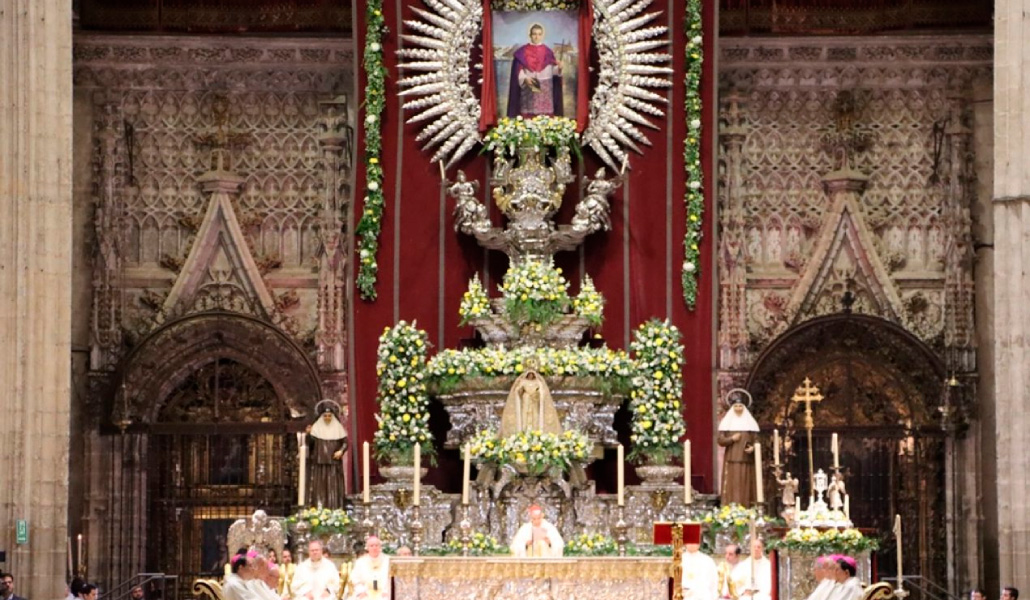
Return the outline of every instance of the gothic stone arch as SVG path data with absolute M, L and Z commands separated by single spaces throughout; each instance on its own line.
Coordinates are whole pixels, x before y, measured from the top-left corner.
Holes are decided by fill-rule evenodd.
M 240 314 L 214 311 L 191 315 L 164 325 L 145 339 L 124 361 L 119 386 L 112 399 L 110 415 L 113 423 L 149 424 L 155 421 L 167 396 L 199 367 L 221 358 L 229 358 L 255 371 L 271 384 L 293 419 L 312 414 L 321 396 L 321 387 L 317 371 L 305 352 L 282 331 L 258 319 Z
M 841 441 L 841 462 L 852 499 L 852 518 L 859 526 L 876 528 L 882 541 L 879 560 L 881 575 L 892 575 L 895 558 L 891 527 L 894 514 L 901 514 L 906 524 L 906 543 L 916 551 L 905 553 L 905 573 L 921 575 L 937 582 L 946 582 L 948 555 L 945 527 L 946 497 L 945 435 L 939 420 L 938 408 L 944 391 L 946 375 L 944 364 L 928 346 L 897 324 L 876 317 L 846 313 L 811 319 L 783 333 L 759 357 L 746 382 L 754 397 L 754 415 L 763 428 L 762 443 L 772 443 L 770 429 L 777 428 L 785 434 L 784 463 L 802 482 L 802 497 L 807 497 L 807 442 L 803 427 L 803 407 L 790 401 L 796 389 L 808 376 L 825 397 L 814 409 L 813 451 L 816 469 L 830 470 L 830 433 L 839 433 Z M 776 496 L 770 486 L 767 495 Z

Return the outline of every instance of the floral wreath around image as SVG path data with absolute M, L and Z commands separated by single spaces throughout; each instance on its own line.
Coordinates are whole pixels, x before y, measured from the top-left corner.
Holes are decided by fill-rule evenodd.
M 501 11 L 540 11 L 563 10 L 570 10 L 578 8 L 580 4 L 580 0 L 491 0 L 491 6 L 492 10 Z
M 366 187 L 363 212 L 356 229 L 360 238 L 358 244 L 358 268 L 356 283 L 361 298 L 365 300 L 375 300 L 377 296 L 376 287 L 378 272 L 377 256 L 384 208 L 383 181 L 383 170 L 380 161 L 382 146 L 381 121 L 385 106 L 385 87 L 386 69 L 383 62 L 382 43 L 385 26 L 382 10 L 382 0 L 366 0 L 366 18 L 367 22 L 363 62 L 366 79 L 364 104 L 365 110 L 364 132 L 364 157 L 366 173 Z

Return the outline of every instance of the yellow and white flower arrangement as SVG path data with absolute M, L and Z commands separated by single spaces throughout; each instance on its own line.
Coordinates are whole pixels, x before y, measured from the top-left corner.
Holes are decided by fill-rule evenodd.
M 563 277 L 561 268 L 556 268 L 550 260 L 546 261 L 527 258 L 509 268 L 505 275 L 500 289 L 503 295 L 506 316 L 515 325 L 520 326 L 526 324 L 547 325 L 565 313 L 569 306 L 570 300 L 567 291 L 570 283 Z
M 618 550 L 616 542 L 610 536 L 600 533 L 582 533 L 572 538 L 566 545 L 564 552 L 566 556 L 612 556 L 617 554 Z
M 327 535 L 346 533 L 353 521 L 346 511 L 342 509 L 331 509 L 319 507 L 307 507 L 290 516 L 286 520 L 288 527 L 292 529 L 301 523 L 306 524 L 310 533 L 316 537 Z
M 633 448 L 628 458 L 652 464 L 668 464 L 672 457 L 683 453 L 679 442 L 685 433 L 685 424 L 682 414 L 682 367 L 684 363 L 683 350 L 678 329 L 667 320 L 650 319 L 636 329 L 630 346 L 636 370 L 632 383 L 629 408 L 631 412 L 631 438 Z
M 864 536 L 857 528 L 833 528 L 795 527 L 787 532 L 785 536 L 781 539 L 770 541 L 769 546 L 773 549 L 783 549 L 817 555 L 838 553 L 843 554 L 854 554 L 878 549 L 879 545 L 878 538 Z
M 533 476 L 541 476 L 553 470 L 566 471 L 574 464 L 585 462 L 593 445 L 584 433 L 569 429 L 559 434 L 543 433 L 539 431 L 521 432 L 502 439 L 494 431 L 487 429 L 479 432 L 468 440 L 468 444 L 471 457 L 478 461 L 495 465 L 511 465 L 521 472 Z
M 468 289 L 463 296 L 459 307 L 460 325 L 465 325 L 476 319 L 488 316 L 491 312 L 490 302 L 487 293 L 480 280 L 477 272 L 469 282 Z
M 593 327 L 599 327 L 603 322 L 603 312 L 605 301 L 601 293 L 597 291 L 591 278 L 585 275 L 582 282 L 580 292 L 572 301 L 573 311 L 576 315 L 584 319 Z
M 710 547 L 715 547 L 714 538 L 721 533 L 728 534 L 734 543 L 743 543 L 746 538 L 751 520 L 760 518 L 757 512 L 754 508 L 745 507 L 739 504 L 729 504 L 720 507 L 711 509 L 700 517 L 701 522 L 705 525 L 706 535 L 709 539 Z
M 580 4 L 579 0 L 491 0 L 491 9 L 498 11 L 538 11 L 569 10 L 578 8 Z
M 385 329 L 379 340 L 377 367 L 379 412 L 376 416 L 378 428 L 374 435 L 374 445 L 376 457 L 397 464 L 411 464 L 414 458 L 413 454 L 415 442 L 421 444 L 421 452 L 425 455 L 433 456 L 433 437 L 429 429 L 429 406 L 426 383 L 426 358 L 428 342 L 426 333 L 412 324 L 401 321 L 392 328 Z
M 507 117 L 501 118 L 496 126 L 485 135 L 484 150 L 514 157 L 520 147 L 534 147 L 542 150 L 552 148 L 569 148 L 579 156 L 578 135 L 576 131 L 577 124 L 574 119 L 562 117 L 539 116 L 529 119 L 518 116 L 513 118 Z

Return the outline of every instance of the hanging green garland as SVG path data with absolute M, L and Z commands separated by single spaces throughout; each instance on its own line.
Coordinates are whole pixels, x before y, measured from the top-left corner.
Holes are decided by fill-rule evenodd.
M 688 129 L 684 145 L 684 155 L 686 174 L 685 204 L 686 208 L 686 229 L 684 241 L 684 259 L 681 276 L 684 297 L 689 308 L 693 309 L 696 305 L 700 264 L 700 253 L 699 249 L 703 234 L 702 228 L 704 203 L 703 178 L 700 147 L 702 119 L 701 81 L 703 61 L 701 0 L 689 0 L 687 7 L 686 28 L 687 42 L 686 46 L 685 111 Z
M 357 233 L 360 237 L 358 248 L 359 265 L 356 279 L 360 297 L 365 300 L 375 300 L 377 296 L 376 287 L 378 271 L 377 258 L 384 206 L 383 183 L 383 170 L 379 160 L 382 148 L 381 120 L 385 105 L 385 84 L 386 70 L 383 62 L 382 39 L 385 29 L 381 0 L 367 0 L 366 9 L 367 25 L 363 61 L 366 79 L 365 96 L 365 146 L 364 157 L 366 172 L 366 184 L 363 213 L 357 227 Z

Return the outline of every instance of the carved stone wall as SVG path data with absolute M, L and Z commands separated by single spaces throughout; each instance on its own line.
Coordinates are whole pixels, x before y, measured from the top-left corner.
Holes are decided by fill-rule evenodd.
M 78 225 L 87 230 L 79 250 L 92 256 L 90 278 L 76 277 L 76 285 L 91 287 L 92 305 L 76 305 L 74 319 L 89 322 L 89 369 L 74 382 L 83 403 L 76 409 L 85 432 L 72 474 L 85 469 L 97 476 L 72 483 L 83 488 L 82 528 L 92 548 L 122 548 L 115 557 L 91 556 L 90 577 L 110 585 L 144 569 L 142 548 L 146 547 L 146 460 L 124 460 L 101 432 L 115 424 L 144 434 L 166 394 L 205 361 L 228 357 L 260 372 L 288 408 L 290 419 L 304 419 L 321 397 L 347 404 L 345 353 L 352 141 L 354 54 L 350 40 L 305 38 L 259 38 L 139 37 L 80 34 L 74 44 L 77 156 L 87 156 L 90 168 L 76 171 L 76 196 Z
M 720 211 L 720 369 L 723 391 L 739 383 L 759 351 L 791 326 L 811 318 L 840 311 L 846 292 L 851 311 L 884 317 L 905 327 L 942 354 L 950 368 L 963 372 L 973 371 L 973 318 L 970 208 L 974 183 L 970 120 L 972 80 L 990 71 L 991 45 L 987 36 L 890 38 L 740 40 L 726 37 L 720 41 L 721 128 Z M 842 167 L 838 135 L 849 135 L 863 147 L 849 150 L 845 167 L 867 178 L 852 211 L 836 205 L 823 177 Z M 841 102 L 850 101 L 848 114 L 841 115 Z

